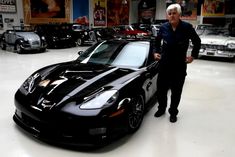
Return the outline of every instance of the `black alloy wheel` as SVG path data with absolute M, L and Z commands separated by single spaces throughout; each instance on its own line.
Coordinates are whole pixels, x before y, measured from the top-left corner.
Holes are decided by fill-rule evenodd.
M 137 131 L 141 124 L 143 119 L 144 113 L 144 100 L 142 96 L 140 95 L 139 95 L 133 99 L 132 105 L 129 112 L 127 117 L 128 127 L 128 132 L 131 133 L 135 133 L 133 132 Z

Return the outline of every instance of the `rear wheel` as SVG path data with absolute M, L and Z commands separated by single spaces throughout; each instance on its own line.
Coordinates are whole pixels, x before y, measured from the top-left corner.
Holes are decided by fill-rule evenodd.
M 6 50 L 6 44 L 3 42 L 1 42 L 1 46 L 2 50 Z
M 139 96 L 136 96 L 133 100 L 132 104 L 127 117 L 127 121 L 128 131 L 129 133 L 133 133 L 133 132 L 137 131 L 141 124 L 143 119 L 144 113 L 144 101 L 142 96 L 141 95 L 137 95 Z

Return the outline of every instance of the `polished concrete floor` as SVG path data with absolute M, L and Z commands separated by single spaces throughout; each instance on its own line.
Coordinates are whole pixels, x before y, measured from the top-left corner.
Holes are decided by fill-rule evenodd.
M 55 50 L 49 50 L 48 52 L 36 54 L 17 54 L 7 51 L 0 50 L 0 148 L 1 156 L 6 157 L 92 157 L 96 156 L 109 157 L 231 157 L 235 155 L 235 100 L 235 63 L 231 62 L 201 59 L 197 60 L 188 66 L 188 75 L 186 80 L 181 102 L 179 108 L 180 112 L 176 123 L 170 123 L 168 113 L 159 118 L 154 118 L 154 114 L 157 108 L 156 105 L 147 113 L 140 129 L 134 134 L 123 138 L 99 150 L 87 151 L 72 150 L 54 146 L 39 141 L 32 138 L 20 130 L 15 124 L 12 119 L 14 112 L 14 94 L 25 79 L 34 71 L 46 65 L 76 59 L 78 51 L 86 49 L 88 47 L 76 47 L 74 48 Z

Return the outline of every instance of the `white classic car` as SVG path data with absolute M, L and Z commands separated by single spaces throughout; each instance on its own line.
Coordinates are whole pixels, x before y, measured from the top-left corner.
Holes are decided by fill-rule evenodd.
M 235 36 L 232 36 L 228 30 L 229 29 L 212 27 L 205 30 L 201 36 L 200 34 L 201 42 L 201 48 L 199 53 L 199 57 L 202 56 L 210 56 L 217 57 L 230 58 L 234 58 L 235 56 Z

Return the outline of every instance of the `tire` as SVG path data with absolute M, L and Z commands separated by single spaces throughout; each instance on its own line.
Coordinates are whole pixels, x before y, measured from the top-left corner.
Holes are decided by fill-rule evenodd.
M 80 38 L 77 39 L 77 44 L 78 46 L 82 46 L 83 44 L 83 40 Z
M 22 52 L 21 44 L 20 43 L 16 43 L 15 46 L 15 52 L 19 54 L 23 53 Z
M 1 45 L 2 50 L 6 50 L 6 44 L 2 42 Z
M 127 123 L 128 133 L 133 133 L 137 131 L 141 124 L 144 116 L 144 101 L 143 96 L 139 95 L 135 97 L 132 102 L 127 117 Z
M 46 48 L 43 48 L 42 47 L 41 52 L 45 52 L 46 50 Z

